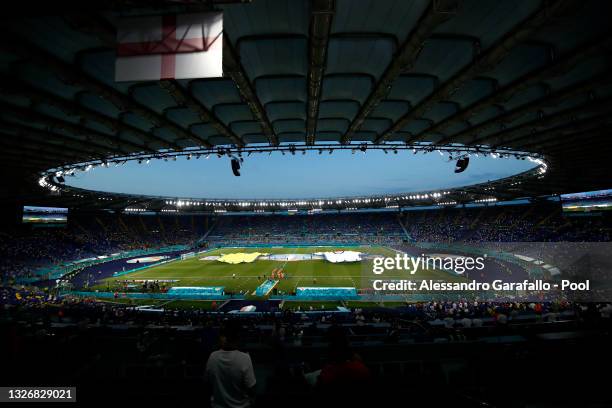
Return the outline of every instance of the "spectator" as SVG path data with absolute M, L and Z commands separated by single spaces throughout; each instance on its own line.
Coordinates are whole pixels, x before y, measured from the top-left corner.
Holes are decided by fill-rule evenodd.
M 353 353 L 351 349 L 345 332 L 342 327 L 334 325 L 329 330 L 329 361 L 322 369 L 318 377 L 317 386 L 322 393 L 328 398 L 340 398 L 345 402 L 347 397 L 351 395 L 355 395 L 353 391 L 366 388 L 361 388 L 369 382 L 370 378 L 370 372 L 358 355 Z
M 206 379 L 212 390 L 211 402 L 212 408 L 234 408 L 243 408 L 251 406 L 251 401 L 254 397 L 254 388 L 256 384 L 252 363 L 249 354 L 242 352 L 238 350 L 238 343 L 240 328 L 236 322 L 230 321 L 222 328 L 220 338 L 220 349 L 211 353 L 206 366 Z

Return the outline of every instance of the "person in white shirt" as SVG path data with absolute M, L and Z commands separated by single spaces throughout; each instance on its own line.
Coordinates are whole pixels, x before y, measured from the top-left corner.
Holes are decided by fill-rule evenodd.
M 246 408 L 251 406 L 251 400 L 254 396 L 254 389 L 256 382 L 251 359 L 249 354 L 242 352 L 237 349 L 240 328 L 236 325 L 231 323 L 222 328 L 220 339 L 221 348 L 211 354 L 206 365 L 206 379 L 212 390 L 211 403 L 212 408 Z

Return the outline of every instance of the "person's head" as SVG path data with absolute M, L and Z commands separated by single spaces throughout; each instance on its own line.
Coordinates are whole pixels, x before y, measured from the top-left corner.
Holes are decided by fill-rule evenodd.
M 222 325 L 220 333 L 220 344 L 221 348 L 226 350 L 230 350 L 238 348 L 238 346 L 240 335 L 240 326 L 238 322 L 232 320 L 228 320 Z

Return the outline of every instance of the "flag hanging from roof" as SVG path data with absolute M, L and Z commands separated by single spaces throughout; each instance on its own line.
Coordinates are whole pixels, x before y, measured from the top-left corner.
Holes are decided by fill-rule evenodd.
M 123 18 L 119 23 L 117 33 L 117 55 L 115 67 L 115 81 L 142 81 L 168 79 L 184 79 L 222 77 L 223 23 L 223 16 L 221 12 Z

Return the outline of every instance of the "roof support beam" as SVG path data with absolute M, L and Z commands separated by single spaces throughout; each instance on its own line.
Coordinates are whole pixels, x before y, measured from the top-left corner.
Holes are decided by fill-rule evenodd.
M 570 121 L 566 126 L 571 126 L 577 123 L 595 124 L 599 121 L 609 120 L 609 115 L 612 108 L 612 97 L 602 100 L 595 100 L 583 105 L 568 109 L 562 110 L 551 115 L 536 119 L 515 127 L 496 133 L 485 138 L 481 138 L 480 142 L 487 140 L 495 140 L 495 143 L 487 143 L 493 148 L 512 146 L 520 146 L 518 143 L 524 140 L 536 140 L 541 133 L 536 132 L 536 129 L 553 126 L 557 123 Z M 598 115 L 575 121 L 571 121 L 571 118 L 587 114 L 594 114 Z M 543 132 L 556 131 L 553 129 L 545 129 Z M 470 146 L 476 143 L 469 143 Z
M 18 135 L 19 138 L 31 141 L 34 143 L 47 145 L 60 148 L 65 151 L 71 151 L 86 158 L 93 157 L 98 157 L 108 153 L 108 147 L 96 141 L 92 141 L 88 142 L 77 140 L 67 136 L 46 130 L 35 129 L 19 124 L 0 121 L 0 132 L 4 132 L 7 135 L 14 133 Z M 56 140 L 63 144 L 60 145 L 52 142 L 52 140 Z M 123 151 L 117 150 L 117 154 L 123 154 Z M 70 143 L 70 147 L 65 145 Z
M 546 107 L 555 106 L 566 99 L 584 94 L 588 94 L 595 90 L 600 86 L 612 82 L 612 78 L 605 73 L 594 78 L 572 85 L 534 101 L 507 112 L 481 123 L 455 135 L 444 138 L 435 144 L 440 145 L 446 144 L 450 141 L 463 142 L 470 145 L 477 144 L 483 141 L 491 138 L 491 136 L 479 136 L 488 129 L 497 124 L 508 124 L 529 113 L 534 112 Z
M 507 56 L 514 47 L 523 42 L 550 20 L 566 10 L 575 0 L 561 0 L 556 2 L 545 2 L 543 6 L 526 19 L 520 23 L 485 52 L 475 57 L 473 61 L 444 83 L 420 103 L 404 115 L 394 124 L 376 139 L 375 143 L 382 143 L 393 134 L 403 129 L 408 123 L 423 116 L 440 101 L 448 100 L 470 80 L 493 69 Z
M 162 115 L 139 103 L 129 96 L 112 87 L 107 85 L 92 77 L 75 66 L 67 63 L 24 39 L 16 38 L 14 34 L 3 32 L 0 41 L 0 49 L 21 57 L 35 64 L 42 66 L 56 74 L 60 79 L 72 85 L 80 86 L 110 102 L 122 112 L 131 112 L 141 117 L 151 123 L 156 127 L 162 127 L 167 128 L 181 138 L 190 140 L 199 145 L 210 147 L 209 143 L 174 123 Z
M 10 158 L 2 158 L 0 161 L 0 169 L 4 169 L 12 172 L 12 174 L 18 174 L 21 172 L 28 174 L 35 174 L 48 168 L 48 165 L 38 165 L 27 163 L 21 162 L 13 156 L 8 157 Z M 0 197 L 15 197 L 15 191 L 12 191 L 8 194 L 4 194 L 4 191 L 6 191 L 7 186 L 2 186 L 0 189 Z
M 57 160 L 47 159 L 38 155 L 32 156 L 28 155 L 23 152 L 14 152 L 14 153 L 7 155 L 0 153 L 0 161 L 3 164 L 11 164 L 11 166 L 20 167 L 32 167 L 38 170 L 45 170 L 56 165 L 57 165 Z
M 403 73 L 411 69 L 423 48 L 426 40 L 431 37 L 434 31 L 439 25 L 453 17 L 458 6 L 458 1 L 437 2 L 433 1 L 428 7 L 413 30 L 399 49 L 398 52 L 379 80 L 347 130 L 346 134 L 341 139 L 341 143 L 350 143 L 356 131 L 360 129 L 364 121 L 368 116 L 387 95 L 391 89 L 393 82 Z M 377 140 L 379 143 L 385 139 Z
M 16 139 L 15 135 L 4 133 L 5 127 L 0 124 L 0 143 L 9 146 L 19 147 L 22 146 L 26 149 L 36 149 L 39 154 L 50 153 L 59 156 L 69 156 L 75 162 L 83 161 L 84 159 L 95 158 L 93 154 L 79 150 L 51 143 L 34 138 L 26 134 L 19 132 Z
M 179 106 L 183 106 L 189 109 L 193 112 L 204 122 L 212 124 L 217 130 L 221 134 L 229 139 L 238 146 L 245 145 L 241 138 L 228 128 L 192 94 L 191 90 L 185 90 L 176 80 L 162 80 L 158 82 L 160 87 L 167 92 L 176 102 Z M 116 35 L 115 28 L 111 25 L 94 16 L 80 17 L 78 29 L 83 32 L 93 34 L 107 46 L 114 49 L 116 45 Z M 191 138 L 198 145 L 202 145 L 206 147 L 213 147 L 209 142 L 190 132 Z
M 603 134 L 603 130 L 612 123 L 609 111 L 604 114 L 563 125 L 532 134 L 529 139 L 534 139 L 534 141 L 526 144 L 520 144 L 521 148 L 541 150 L 542 146 L 552 144 L 556 147 L 562 146 L 566 139 L 578 138 L 572 142 L 581 143 L 580 137 L 594 133 Z M 524 139 L 525 137 L 519 138 Z
M 143 151 L 142 146 L 136 145 L 130 142 L 124 141 L 120 142 L 106 134 L 93 130 L 37 112 L 32 109 L 19 108 L 5 103 L 0 103 L 0 115 L 3 113 L 8 114 L 24 123 L 31 123 L 29 122 L 39 123 L 52 129 L 61 129 L 73 135 L 87 138 L 82 143 L 94 143 L 98 140 L 102 140 L 109 144 L 107 148 L 107 152 L 113 152 L 117 154 L 122 154 Z
M 604 118 L 600 118 L 596 123 L 590 123 L 590 119 L 580 124 L 575 124 L 571 133 L 554 131 L 546 132 L 540 136 L 552 136 L 547 138 L 524 145 L 529 148 L 533 147 L 539 150 L 546 146 L 547 153 L 566 149 L 575 154 L 580 150 L 585 150 L 590 151 L 590 149 L 584 147 L 585 141 L 597 137 L 604 135 L 610 132 L 610 125 Z M 576 146 L 572 148 L 572 145 L 579 145 L 580 149 Z
M 246 102 L 253 115 L 261 126 L 264 134 L 271 145 L 276 146 L 280 143 L 276 134 L 275 134 L 266 112 L 257 95 L 254 86 L 248 78 L 244 69 L 240 61 L 240 58 L 236 51 L 231 44 L 229 39 L 226 35 L 223 42 L 223 69 L 224 75 L 228 75 L 234 82 L 243 98 Z
M 609 37 L 602 41 L 598 41 L 586 47 L 582 46 L 569 53 L 561 59 L 523 76 L 488 96 L 476 102 L 465 109 L 445 119 L 426 130 L 414 136 L 411 141 L 423 139 L 424 135 L 442 131 L 454 123 L 467 121 L 476 114 L 489 106 L 507 101 L 518 92 L 545 79 L 561 75 L 567 72 L 579 63 L 603 48 L 611 42 Z M 582 92 L 581 87 L 589 88 L 588 83 L 596 84 L 596 79 L 567 88 L 530 104 L 518 108 L 511 112 L 518 113 L 519 109 L 525 112 L 538 108 L 541 104 L 552 103 L 554 98 L 566 98 Z M 485 122 L 462 133 L 445 137 L 435 144 L 444 144 L 451 143 L 461 137 L 479 132 L 485 129 L 484 123 L 491 124 L 498 120 L 508 121 L 500 116 Z M 598 76 L 599 81 L 606 81 L 606 77 Z
M 179 105 L 187 108 L 193 112 L 205 123 L 209 123 L 215 127 L 220 134 L 230 139 L 235 144 L 238 146 L 244 146 L 244 141 L 224 124 L 198 100 L 193 95 L 190 91 L 186 90 L 175 80 L 163 80 L 159 82 L 159 86 L 167 92 L 175 101 Z M 207 141 L 201 143 L 208 147 L 212 147 L 212 145 Z
M 330 32 L 335 11 L 335 0 L 311 0 L 311 10 L 309 44 L 308 96 L 306 132 L 306 144 L 311 145 L 315 144 L 317 122 L 321 95 L 323 77 L 325 70 Z
M 551 148 L 548 150 L 549 154 L 554 156 L 558 161 L 564 163 L 564 170 L 569 171 L 574 171 L 574 175 L 579 174 L 584 181 L 584 177 L 590 177 L 597 172 L 603 182 L 609 184 L 609 166 L 609 159 L 611 152 L 607 143 L 602 141 L 602 132 L 589 132 L 591 133 L 581 134 L 582 139 L 580 142 L 570 141 L 560 144 L 558 148 Z M 607 157 L 594 157 L 592 151 L 602 150 L 607 153 Z M 579 146 L 588 150 L 577 150 L 572 154 L 567 153 Z
M 68 115 L 75 116 L 98 123 L 113 131 L 120 144 L 121 141 L 119 132 L 129 132 L 141 138 L 146 149 L 151 151 L 155 150 L 147 146 L 147 143 L 154 143 L 159 144 L 169 149 L 180 150 L 181 147 L 160 137 L 155 136 L 153 132 L 145 132 L 138 128 L 116 119 L 87 108 L 77 103 L 65 99 L 45 91 L 33 87 L 15 78 L 10 78 L 0 78 L 0 89 L 5 93 L 24 96 L 34 103 L 42 103 L 56 107 Z
M 41 153 L 41 149 L 34 147 L 25 145 L 22 143 L 17 146 L 13 144 L 0 139 L 0 148 L 4 153 L 19 154 L 24 152 L 30 154 L 31 154 L 35 157 L 40 157 Z M 72 162 L 77 162 L 81 160 L 78 156 L 74 156 L 68 153 L 64 152 L 55 149 L 45 148 L 46 151 L 52 153 L 54 158 L 62 158 L 60 159 L 67 163 Z

